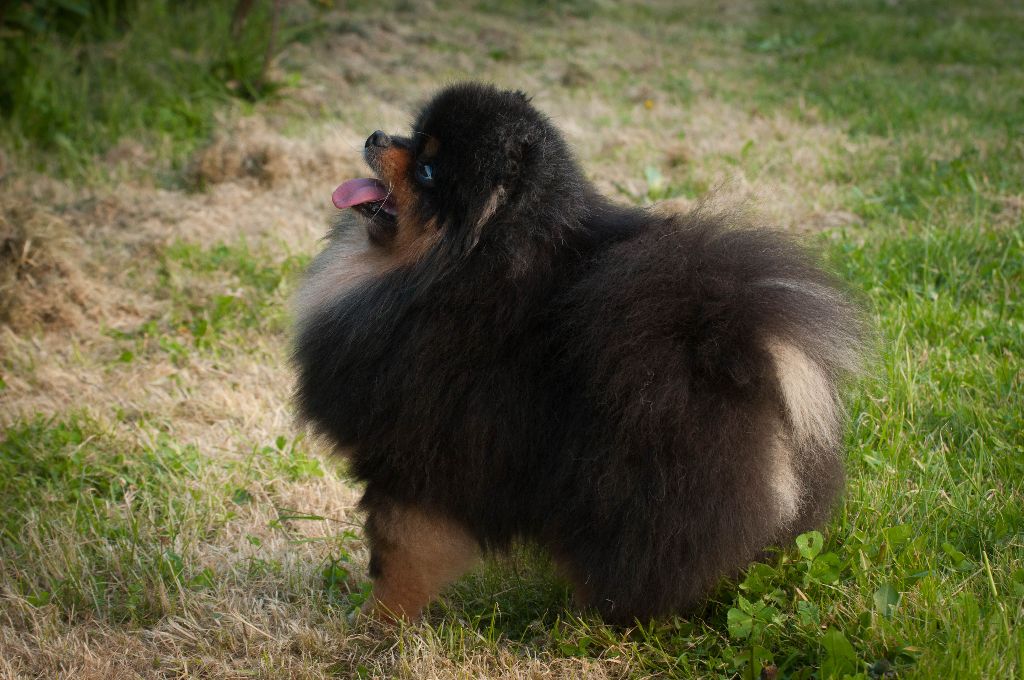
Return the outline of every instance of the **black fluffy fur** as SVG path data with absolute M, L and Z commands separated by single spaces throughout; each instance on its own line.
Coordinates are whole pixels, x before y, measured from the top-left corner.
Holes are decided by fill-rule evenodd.
M 521 95 L 470 83 L 445 89 L 425 108 L 414 125 L 413 146 L 422 133 L 440 139 L 436 187 L 420 190 L 421 220 L 436 219 L 442 239 L 418 262 L 372 278 L 306 315 L 299 325 L 295 353 L 299 413 L 317 431 L 352 453 L 352 470 L 367 485 L 362 507 L 370 511 L 397 502 L 433 511 L 465 526 L 487 549 L 500 549 L 520 537 L 548 547 L 580 587 L 582 599 L 616 622 L 683 611 L 697 603 L 722 576 L 737 572 L 766 549 L 824 521 L 843 486 L 840 435 L 794 446 L 795 471 L 803 490 L 798 517 L 780 521 L 772 483 L 771 438 L 793 435 L 768 342 L 779 339 L 804 352 L 834 384 L 841 379 L 862 333 L 856 310 L 802 248 L 777 232 L 733 226 L 727 218 L 701 211 L 670 217 L 610 203 L 584 177 L 555 127 Z M 500 186 L 504 197 L 491 219 L 476 228 L 489 196 Z

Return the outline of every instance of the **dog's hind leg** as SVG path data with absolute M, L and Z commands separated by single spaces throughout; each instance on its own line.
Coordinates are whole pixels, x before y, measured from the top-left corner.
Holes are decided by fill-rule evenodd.
M 376 617 L 389 620 L 418 618 L 422 610 L 447 585 L 466 572 L 479 557 L 479 545 L 462 526 L 443 516 L 422 509 L 377 500 L 370 509 L 366 527 L 371 549 L 370 574 L 374 580 L 373 599 L 369 606 Z

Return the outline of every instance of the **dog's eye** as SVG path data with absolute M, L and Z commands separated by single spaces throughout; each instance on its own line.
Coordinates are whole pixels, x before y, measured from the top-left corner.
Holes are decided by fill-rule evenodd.
M 428 187 L 433 186 L 434 182 L 434 168 L 432 164 L 421 161 L 417 163 L 415 172 L 416 178 L 421 184 Z

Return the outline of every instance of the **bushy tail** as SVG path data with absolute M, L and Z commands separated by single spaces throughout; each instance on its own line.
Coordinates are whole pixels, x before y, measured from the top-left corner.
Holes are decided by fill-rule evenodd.
M 838 389 L 844 377 L 860 372 L 863 363 L 866 329 L 861 310 L 854 305 L 839 283 L 810 261 L 807 254 L 778 234 L 753 233 L 769 243 L 776 243 L 777 252 L 771 258 L 775 271 L 753 278 L 749 284 L 752 294 L 761 300 L 755 303 L 760 329 L 760 340 L 773 359 L 776 375 L 796 444 L 800 446 L 836 447 L 842 434 L 843 410 Z
M 866 336 L 863 314 L 837 279 L 822 268 L 815 257 L 788 235 L 773 230 L 734 226 L 738 219 L 699 210 L 685 216 L 668 218 L 608 251 L 573 291 L 573 320 L 579 327 L 578 337 L 589 341 L 578 350 L 590 357 L 604 383 L 626 385 L 630 378 L 643 373 L 642 364 L 658 365 L 657 373 L 667 373 L 682 359 L 695 389 L 733 384 L 741 388 L 774 371 L 794 429 L 804 441 L 832 439 L 839 413 L 837 390 L 844 376 L 859 370 Z
M 672 236 L 689 251 L 689 266 L 699 272 L 687 282 L 692 294 L 690 310 L 699 323 L 691 342 L 703 353 L 694 366 L 705 371 L 709 382 L 760 380 L 771 375 L 786 416 L 770 452 L 774 461 L 770 480 L 779 509 L 781 538 L 788 532 L 802 531 L 821 522 L 842 486 L 841 447 L 845 416 L 840 389 L 845 378 L 862 370 L 867 331 L 863 313 L 840 283 L 817 263 L 815 258 L 786 235 L 764 229 L 725 229 L 720 219 L 703 218 L 698 214 L 689 225 Z
M 685 270 L 682 274 L 688 305 L 687 315 L 693 322 L 691 344 L 697 348 L 698 364 L 717 380 L 730 379 L 740 382 L 762 372 L 762 352 L 753 351 L 752 343 L 770 356 L 793 433 L 800 444 L 833 446 L 841 434 L 842 414 L 839 387 L 844 378 L 861 370 L 867 331 L 863 314 L 839 280 L 821 267 L 816 258 L 789 236 L 773 230 L 750 228 L 731 229 L 724 226 L 729 220 L 696 212 L 669 232 L 664 240 L 683 252 Z

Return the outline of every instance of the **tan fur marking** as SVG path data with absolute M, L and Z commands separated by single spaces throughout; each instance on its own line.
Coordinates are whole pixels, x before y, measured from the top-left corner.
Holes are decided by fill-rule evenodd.
M 383 546 L 374 546 L 375 557 L 380 561 L 381 574 L 374 584 L 373 613 L 380 618 L 391 619 L 398 617 L 416 619 L 423 609 L 442 589 L 469 569 L 479 556 L 478 544 L 462 527 L 444 518 L 411 508 L 394 508 L 381 527 L 387 535 Z
M 423 149 L 422 156 L 426 158 L 433 158 L 438 152 L 440 148 L 440 141 L 435 137 L 429 135 Z
M 505 192 L 502 186 L 498 186 L 490 195 L 474 227 L 477 234 L 477 238 L 479 238 L 480 232 L 485 223 L 493 217 L 505 196 Z
M 419 197 L 407 179 L 408 166 L 412 161 L 411 153 L 404 149 L 393 147 L 381 155 L 380 166 L 380 177 L 388 187 L 398 212 L 397 233 L 393 241 L 385 246 L 391 268 L 412 263 L 421 257 L 436 243 L 440 236 L 434 221 L 424 224 L 413 219 Z
M 768 348 L 774 359 L 780 385 L 794 431 L 797 443 L 810 442 L 825 445 L 833 443 L 838 435 L 840 408 L 834 385 L 821 368 L 802 351 L 791 345 L 780 342 L 771 342 Z
M 377 166 L 379 170 L 379 179 L 383 181 L 389 192 L 392 199 L 396 204 L 400 214 L 404 214 L 407 208 L 411 208 L 417 197 L 407 181 L 408 168 L 412 161 L 411 153 L 403 148 L 392 146 L 380 153 L 377 157 Z
M 782 524 L 787 525 L 797 518 L 800 506 L 802 491 L 793 467 L 794 455 L 787 441 L 782 436 L 776 436 L 773 441 L 770 454 L 773 467 L 770 483 L 775 492 Z
M 390 262 L 395 267 L 414 263 L 424 256 L 440 238 L 440 231 L 436 228 L 436 223 L 433 219 L 424 225 L 409 225 L 403 224 L 404 220 L 399 219 L 399 228 L 398 233 L 393 244 L 389 245 L 388 253 Z

